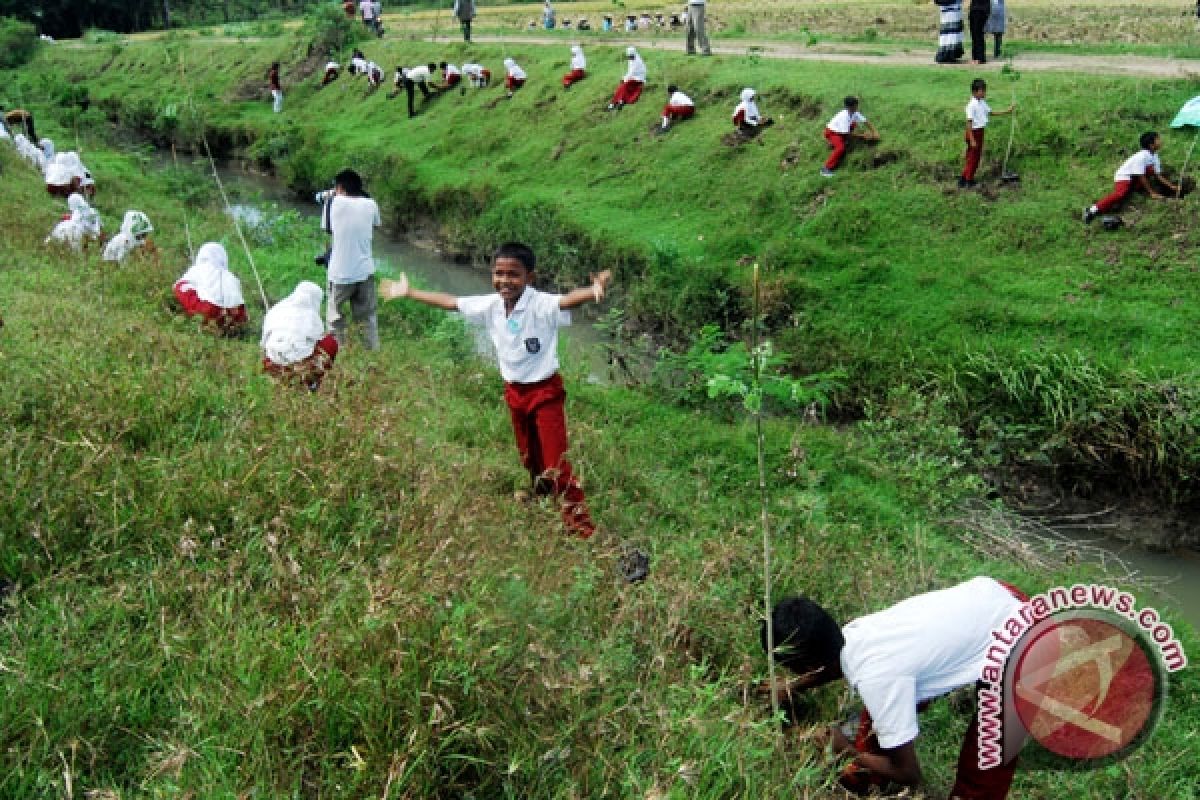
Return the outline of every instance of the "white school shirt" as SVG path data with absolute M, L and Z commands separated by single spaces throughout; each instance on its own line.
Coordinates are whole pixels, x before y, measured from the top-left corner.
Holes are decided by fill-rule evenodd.
M 571 61 L 571 66 L 572 70 L 586 70 L 586 59 L 581 49 L 573 53 Z
M 1122 164 L 1115 174 L 1114 180 L 1118 182 L 1131 180 L 1135 176 L 1147 174 L 1148 169 L 1152 167 L 1155 174 L 1161 174 L 1162 166 L 1158 155 L 1148 150 L 1140 150 Z
M 629 81 L 631 80 L 645 83 L 647 76 L 647 67 L 640 55 L 636 55 L 632 60 L 628 62 L 626 74 L 622 80 Z
M 571 315 L 559 308 L 561 295 L 541 292 L 531 287 L 526 287 L 510 315 L 506 316 L 503 299 L 497 294 L 457 298 L 458 309 L 468 323 L 482 327 L 494 346 L 501 375 L 506 382 L 521 383 L 534 383 L 552 377 L 558 370 L 557 343 L 558 327 L 570 325 Z
M 986 128 L 991 110 L 986 101 L 980 98 L 972 97 L 965 110 L 967 119 L 970 120 L 972 129 L 977 130 Z
M 668 106 L 679 107 L 694 107 L 694 103 L 692 99 L 684 93 L 680 91 L 675 91 L 670 97 L 668 101 Z
M 917 704 L 981 680 L 988 647 L 996 642 L 991 636 L 1022 604 L 1002 585 L 988 577 L 978 577 L 953 587 L 912 597 L 880 612 L 856 619 L 841 628 L 845 643 L 839 659 L 847 682 L 860 696 L 873 721 L 880 746 L 887 750 L 910 742 L 918 736 Z
M 424 65 L 417 66 L 405 69 L 404 72 L 410 80 L 416 83 L 424 83 L 430 81 L 431 75 L 428 66 Z
M 375 9 L 373 0 L 361 0 L 360 4 L 360 9 L 364 20 L 373 20 L 375 17 Z
M 351 59 L 351 69 L 357 73 L 365 73 L 368 66 L 367 59 L 357 57 Z
M 518 65 L 514 63 L 511 67 L 507 67 L 507 74 L 516 80 L 525 80 L 527 76 L 524 70 Z
M 380 210 L 372 198 L 337 195 L 332 199 L 329 211 L 330 226 L 332 230 L 333 244 L 327 272 L 329 282 L 337 284 L 351 284 L 367 280 L 375 271 L 372 249 L 373 228 L 381 225 Z
M 732 118 L 736 119 L 740 111 L 744 116 L 744 123 L 751 126 L 758 126 L 761 122 L 761 118 L 759 110 L 755 101 L 751 100 L 749 101 L 741 101 L 735 109 L 733 113 Z
M 461 75 L 460 71 L 455 65 L 447 63 L 443 71 L 447 78 L 451 76 L 457 75 Z
M 462 72 L 468 76 L 474 78 L 481 78 L 484 67 L 481 65 L 473 63 L 465 63 L 462 67 Z
M 860 113 L 856 111 L 852 114 L 847 109 L 843 109 L 834 116 L 827 125 L 828 129 L 836 133 L 845 135 L 850 133 L 853 127 L 858 124 L 867 122 L 866 118 Z
M 327 73 L 330 70 L 336 70 L 340 69 L 339 63 L 335 61 L 331 61 L 326 63 L 325 69 Z

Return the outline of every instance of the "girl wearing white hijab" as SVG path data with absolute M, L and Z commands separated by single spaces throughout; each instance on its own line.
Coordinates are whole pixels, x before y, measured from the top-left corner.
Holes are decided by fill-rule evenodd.
M 621 110 L 625 105 L 635 103 L 639 99 L 647 77 L 646 65 L 635 47 L 629 46 L 626 51 L 627 62 L 627 71 L 608 105 L 606 110 Z
M 121 262 L 134 250 L 148 243 L 148 236 L 153 228 L 147 216 L 142 212 L 134 210 L 128 210 L 124 217 L 120 232 L 109 241 L 103 252 L 103 260 L 108 261 Z
M 174 294 L 187 316 L 201 316 L 205 326 L 225 335 L 237 335 L 249 321 L 239 279 L 228 270 L 228 256 L 223 246 L 212 241 L 203 245 L 197 253 L 195 262 L 174 285 Z
M 510 99 L 516 90 L 520 89 L 524 85 L 527 76 L 524 70 L 511 58 L 505 58 L 503 62 L 506 69 L 506 77 L 505 84 L 507 91 L 507 95 Z
M 68 197 L 71 193 L 94 194 L 94 183 L 91 179 L 91 174 L 83 164 L 75 151 L 67 151 L 56 155 L 46 164 L 44 174 L 47 192 L 53 196 Z
M 571 70 L 562 79 L 563 86 L 566 90 L 573 84 L 583 79 L 586 75 L 586 60 L 581 45 L 576 44 L 571 47 L 572 56 L 571 61 Z
M 264 371 L 283 380 L 301 382 L 314 392 L 318 388 L 324 375 L 333 364 L 338 351 L 338 344 L 333 334 L 327 334 L 320 310 L 323 297 L 323 290 L 313 282 L 302 281 L 290 295 L 270 309 L 264 318 L 261 344 L 264 354 L 263 363 Z
M 98 214 L 80 193 L 72 193 L 67 200 L 69 215 L 55 226 L 45 241 L 46 244 L 65 244 L 77 252 L 81 251 L 86 244 L 93 240 L 98 240 L 102 231 L 102 224 Z
M 755 100 L 757 93 L 753 88 L 744 88 L 740 94 L 741 101 L 735 109 L 732 117 L 733 123 L 737 128 L 738 132 L 746 136 L 752 136 L 773 123 L 772 119 L 762 117 Z
M 44 152 L 30 141 L 24 134 L 18 133 L 13 137 L 13 142 L 18 154 L 29 163 L 40 171 L 44 172 L 46 165 L 46 160 Z

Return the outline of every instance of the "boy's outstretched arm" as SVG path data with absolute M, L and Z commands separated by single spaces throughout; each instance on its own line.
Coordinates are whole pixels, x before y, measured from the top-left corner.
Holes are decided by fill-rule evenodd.
M 592 276 L 592 285 L 585 287 L 581 287 L 561 296 L 559 303 L 559 309 L 569 310 L 589 302 L 599 302 L 603 299 L 606 289 L 612 278 L 611 271 L 606 270 Z
M 397 280 L 384 280 L 379 283 L 379 295 L 385 300 L 407 298 L 438 308 L 450 311 L 458 311 L 458 297 L 445 293 L 420 290 L 410 287 L 406 274 L 402 273 Z

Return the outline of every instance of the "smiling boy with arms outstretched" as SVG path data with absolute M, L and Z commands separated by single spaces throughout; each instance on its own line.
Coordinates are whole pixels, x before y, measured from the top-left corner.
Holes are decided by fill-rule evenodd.
M 570 324 L 569 310 L 590 302 L 600 302 L 612 276 L 607 270 L 593 276 L 593 284 L 559 295 L 541 292 L 533 288 L 536 260 L 533 251 L 523 243 L 502 243 L 493 255 L 492 284 L 496 294 L 464 297 L 411 288 L 406 277 L 381 283 L 380 294 L 384 299 L 406 298 L 449 311 L 459 311 L 469 323 L 485 328 L 493 344 L 505 386 L 505 399 L 509 408 L 516 441 L 523 465 L 529 472 L 535 493 L 556 495 L 562 502 L 562 519 L 568 530 L 586 539 L 596 530 L 586 507 L 584 494 L 566 457 L 567 439 L 564 406 L 565 396 L 557 355 L 558 327 Z
M 853 757 L 839 779 L 844 788 L 864 795 L 873 786 L 892 785 L 917 786 L 923 779 L 914 744 L 919 732 L 917 714 L 926 702 L 981 679 L 993 631 L 1002 627 L 1027 599 L 1016 590 L 989 577 L 978 577 L 950 588 L 911 597 L 884 610 L 839 625 L 827 611 L 807 597 L 792 597 L 779 602 L 772 611 L 771 621 L 776 661 L 798 675 L 790 689 L 809 689 L 844 678 L 865 705 L 854 742 L 835 727 L 828 732 L 835 754 Z M 961 748 L 951 800 L 1002 800 L 1007 797 L 1017 760 L 986 770 L 979 765 L 977 718 L 973 716 Z M 763 647 L 767 647 L 766 624 L 761 630 Z

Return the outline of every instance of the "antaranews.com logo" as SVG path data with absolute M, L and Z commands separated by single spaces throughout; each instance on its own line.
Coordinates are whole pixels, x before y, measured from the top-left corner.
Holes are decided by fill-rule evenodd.
M 1167 687 L 1167 675 L 1187 667 L 1187 657 L 1171 628 L 1153 608 L 1138 609 L 1134 595 L 1108 586 L 1077 584 L 1068 588 L 1054 588 L 1031 598 L 995 632 L 987 654 L 979 697 L 979 763 L 984 770 L 1012 761 L 1030 736 L 1050 752 L 1076 762 L 1123 757 L 1144 742 L 1161 718 Z

